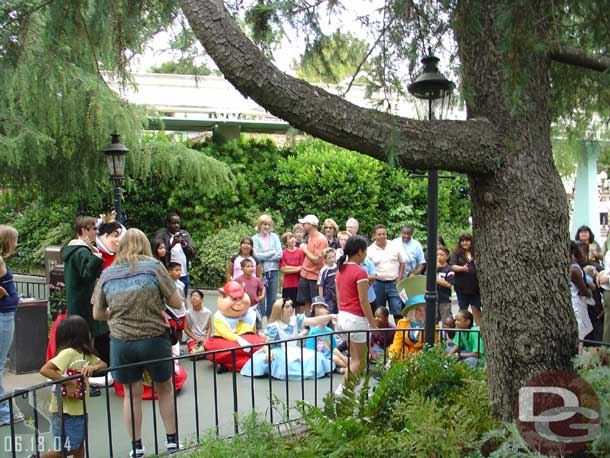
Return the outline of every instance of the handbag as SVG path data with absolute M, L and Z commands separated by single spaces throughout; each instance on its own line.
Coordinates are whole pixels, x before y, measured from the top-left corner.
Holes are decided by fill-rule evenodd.
M 172 346 L 178 343 L 178 333 L 176 329 L 170 324 L 170 325 L 167 331 L 167 335 L 169 339 Z M 165 309 L 165 313 L 179 325 L 183 324 L 182 323 L 182 320 L 175 315 L 167 306 Z

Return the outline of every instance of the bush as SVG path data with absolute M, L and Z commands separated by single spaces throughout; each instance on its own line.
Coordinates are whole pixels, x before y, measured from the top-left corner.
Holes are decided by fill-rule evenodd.
M 28 205 L 22 213 L 14 213 L 10 218 L 3 222 L 14 226 L 19 231 L 19 240 L 17 253 L 10 258 L 10 265 L 13 272 L 40 274 L 44 274 L 44 252 L 46 247 L 50 245 L 66 245 L 74 236 L 74 220 L 78 212 L 75 205 L 49 204 L 37 201 Z
M 231 225 L 206 238 L 203 240 L 191 267 L 191 273 L 194 283 L 199 286 L 221 287 L 225 281 L 225 276 L 228 262 L 232 256 L 238 253 L 240 238 L 244 236 L 252 236 L 255 231 L 253 226 L 240 223 Z
M 303 442 L 303 446 L 312 447 L 321 455 L 328 454 L 339 457 L 359 456 L 376 457 L 399 456 L 423 456 L 462 457 L 476 451 L 481 436 L 499 425 L 491 416 L 485 375 L 482 369 L 472 368 L 456 360 L 448 360 L 440 347 L 430 351 L 418 353 L 411 362 L 395 362 L 375 387 L 369 391 L 370 378 L 365 379 L 363 387 L 358 394 L 353 386 L 347 385 L 342 398 L 327 397 L 323 408 L 302 404 L 304 419 L 311 432 Z

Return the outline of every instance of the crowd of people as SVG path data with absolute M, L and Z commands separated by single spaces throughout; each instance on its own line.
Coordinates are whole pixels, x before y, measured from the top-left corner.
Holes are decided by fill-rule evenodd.
M 153 381 L 159 400 L 159 410 L 165 427 L 167 451 L 172 452 L 180 448 L 176 435 L 172 376 L 175 369 L 170 357 L 179 355 L 183 333 L 187 340 L 187 351 L 195 356 L 201 352 L 236 346 L 245 348 L 238 368 L 225 364 L 224 370 L 239 370 L 243 376 L 269 375 L 278 379 L 316 378 L 335 370 L 345 375 L 335 394 L 340 395 L 350 374 L 359 374 L 367 362 L 383 359 L 406 360 L 423 347 L 425 270 L 436 269 L 438 298 L 435 321 L 449 331 L 436 333 L 437 343 L 443 338 L 446 352 L 474 365 L 485 363 L 485 350 L 477 328 L 483 320 L 473 236 L 463 233 L 452 252 L 439 236 L 435 261 L 426 257 L 411 225 L 402 226 L 399 237 L 390 240 L 384 224 L 374 226 L 371 241 L 359 234 L 359 224 L 353 217 L 347 220 L 343 231 L 333 219 L 324 220 L 319 231 L 318 217 L 309 213 L 280 236 L 274 230 L 271 215 L 261 215 L 256 222 L 256 234 L 242 236 L 234 256 L 227 260 L 226 285 L 220 290 L 219 309 L 214 315 L 203 303 L 204 292 L 190 287 L 189 264 L 196 252 L 190 234 L 181 227 L 179 214 L 167 214 L 166 226 L 149 241 L 139 229 L 127 229 L 106 214 L 100 220 L 80 215 L 75 221 L 75 237 L 63 248 L 67 311 L 58 317 L 51 330 L 48 359 L 40 373 L 54 381 L 75 367 L 88 377 L 103 368 L 113 367 L 111 379 L 124 386 L 124 421 L 133 443 L 132 456 L 145 456 L 141 436 L 143 380 Z M 572 298 L 580 339 L 610 340 L 610 323 L 604 321 L 603 304 L 610 304 L 610 270 L 603 270 L 601 249 L 589 227 L 580 227 L 571 248 L 572 264 L 570 270 Z M 4 393 L 1 382 L 2 370 L 12 340 L 18 296 L 11 272 L 5 261 L 17 248 L 17 230 L 0 224 L 0 394 Z M 84 417 L 81 398 L 97 395 L 95 387 L 67 381 L 56 394 L 67 397 L 63 404 L 64 428 L 70 442 L 69 455 L 82 456 Z M 0 425 L 24 420 L 17 409 L 11 419 L 7 402 L 0 404 Z M 61 438 L 57 401 L 51 405 L 53 434 Z M 450 301 L 455 289 L 459 310 L 454 318 Z M 169 361 L 119 368 L 126 365 L 164 358 Z M 295 338 L 306 338 L 302 347 Z M 57 456 L 56 450 L 43 456 Z

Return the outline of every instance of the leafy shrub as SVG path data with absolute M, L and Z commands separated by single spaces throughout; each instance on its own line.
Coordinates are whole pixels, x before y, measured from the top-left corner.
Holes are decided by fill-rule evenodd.
M 253 226 L 241 223 L 231 225 L 204 239 L 202 242 L 192 266 L 191 271 L 195 284 L 209 286 L 218 287 L 224 284 L 226 271 L 228 262 L 232 256 L 238 253 L 240 238 L 244 236 L 252 236 L 255 232 Z
M 5 222 L 12 225 L 19 231 L 19 241 L 17 253 L 10 260 L 11 269 L 15 272 L 40 274 L 44 272 L 44 249 L 50 245 L 65 245 L 74 235 L 73 223 L 78 212 L 75 205 L 47 204 L 37 201 L 27 206 L 22 213 L 13 214 L 13 218 Z
M 395 363 L 372 390 L 370 376 L 366 378 L 360 391 L 355 390 L 353 384 L 348 384 L 341 398 L 326 397 L 324 407 L 319 408 L 306 404 L 302 405 L 304 420 L 310 429 L 310 435 L 303 441 L 320 453 L 339 457 L 358 456 L 376 457 L 399 456 L 423 456 L 462 457 L 475 452 L 483 434 L 499 425 L 491 416 L 485 374 L 481 369 L 472 368 L 456 360 L 448 360 L 440 347 L 430 351 L 419 353 L 411 362 Z

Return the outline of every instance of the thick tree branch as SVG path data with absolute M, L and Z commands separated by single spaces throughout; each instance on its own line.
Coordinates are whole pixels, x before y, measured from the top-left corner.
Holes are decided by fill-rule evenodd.
M 610 69 L 610 57 L 606 56 L 596 56 L 587 53 L 581 49 L 572 47 L 560 46 L 550 51 L 549 55 L 551 59 L 557 62 L 565 64 L 589 69 L 601 72 L 608 72 Z
M 452 121 L 416 121 L 354 105 L 339 97 L 286 74 L 277 69 L 243 33 L 224 7 L 222 0 L 181 0 L 182 8 L 195 34 L 227 79 L 245 96 L 250 97 L 274 115 L 289 122 L 292 126 L 331 143 L 366 154 L 384 161 L 389 154 L 394 155 L 402 166 L 421 169 L 434 168 L 463 172 L 475 175 L 493 173 L 499 166 L 498 142 L 496 132 L 487 120 Z

